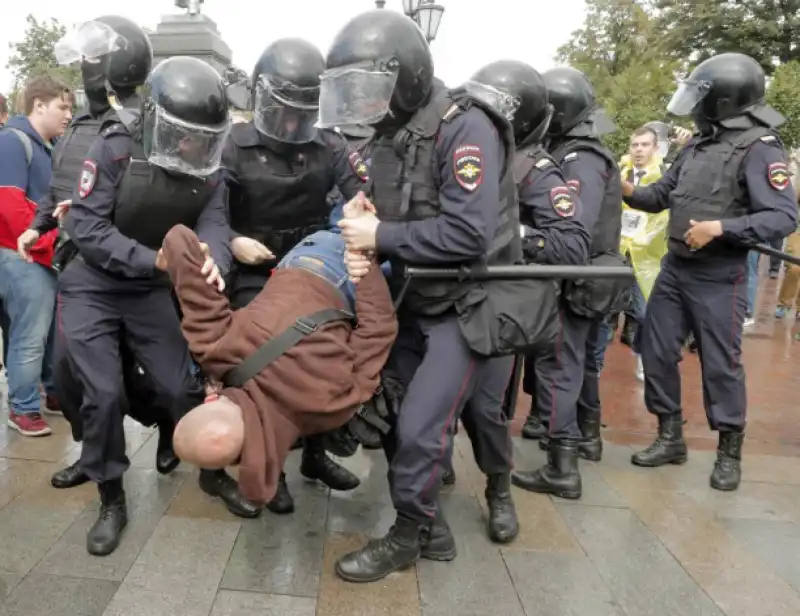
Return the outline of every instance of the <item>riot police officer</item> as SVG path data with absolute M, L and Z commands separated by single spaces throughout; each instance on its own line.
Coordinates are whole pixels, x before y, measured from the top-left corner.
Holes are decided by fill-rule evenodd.
M 578 465 L 578 453 L 590 460 L 600 460 L 602 452 L 599 409 L 599 372 L 595 364 L 598 329 L 602 320 L 622 304 L 629 281 L 607 280 L 565 285 L 561 341 L 556 347 L 531 358 L 530 367 L 536 378 L 535 397 L 537 409 L 550 411 L 548 439 L 543 442 L 548 450 L 548 464 L 535 472 L 515 472 L 512 476 L 513 484 L 530 491 L 550 493 L 566 498 L 580 498 L 582 488 Z M 547 71 L 543 77 L 554 112 L 547 132 L 549 152 L 562 168 L 571 190 L 580 197 L 583 208 L 583 221 L 591 233 L 590 259 L 594 263 L 623 264 L 618 252 L 621 232 L 619 172 L 614 156 L 598 139 L 616 128 L 598 105 L 591 84 L 585 75 L 575 69 L 565 67 Z
M 104 128 L 85 160 L 64 226 L 79 252 L 59 276 L 59 318 L 68 354 L 84 392 L 80 412 L 84 437 L 80 463 L 80 470 L 98 484 L 101 500 L 100 514 L 87 536 L 87 550 L 94 555 L 109 555 L 117 546 L 128 518 L 122 476 L 128 465 L 122 423 L 125 401 L 119 342 L 122 330 L 137 362 L 155 382 L 161 408 L 169 409 L 176 419 L 201 401 L 189 394 L 195 390 L 188 348 L 182 335 L 160 247 L 166 232 L 177 223 L 192 226 L 219 264 L 209 257 L 203 268 L 210 284 L 225 288 L 221 276 L 230 260 L 225 183 L 217 173 L 225 140 L 230 128 L 227 98 L 222 80 L 212 67 L 195 58 L 174 57 L 162 62 L 148 77 L 142 91 L 142 103 L 137 113 L 118 110 L 121 119 Z
M 531 263 L 584 265 L 587 261 L 590 236 L 581 221 L 580 202 L 570 191 L 559 167 L 541 145 L 553 114 L 546 86 L 540 74 L 532 67 L 520 61 L 506 60 L 491 63 L 478 71 L 465 86 L 471 94 L 486 101 L 511 120 L 516 148 L 514 169 L 520 204 L 520 220 L 523 225 L 523 253 L 526 261 Z M 502 417 L 502 413 L 473 413 L 480 406 L 500 408 L 509 379 L 513 357 L 493 359 L 477 391 L 465 408 L 462 421 L 471 440 L 477 464 L 487 476 L 486 498 L 489 512 L 488 531 L 491 539 L 504 543 L 514 539 L 518 526 L 510 489 L 512 454 L 506 418 L 496 424 L 479 425 L 474 421 L 478 416 Z
M 232 307 L 243 308 L 261 291 L 275 263 L 302 238 L 329 225 L 330 206 L 325 199 L 335 184 L 347 199 L 352 198 L 367 180 L 366 166 L 358 153 L 349 151 L 345 140 L 334 130 L 317 130 L 320 75 L 324 68 L 324 58 L 316 47 L 301 39 L 289 38 L 276 41 L 267 47 L 256 64 L 250 86 L 250 107 L 253 113 L 253 121 L 234 125 L 223 159 L 230 191 L 231 224 L 234 234 L 232 249 L 238 263 L 229 287 Z M 321 436 L 305 439 L 301 472 L 307 478 L 320 480 L 333 489 L 350 491 L 359 485 L 358 478 L 326 456 Z M 261 511 L 241 497 L 234 480 L 223 471 L 200 471 L 200 486 L 207 493 L 221 498 L 231 512 L 242 517 L 256 517 Z M 275 513 L 291 513 L 295 508 L 282 474 L 276 497 L 266 506 Z
M 57 46 L 61 53 L 66 53 L 65 62 L 79 61 L 87 104 L 86 109 L 74 117 L 70 126 L 57 144 L 53 156 L 53 177 L 47 198 L 40 203 L 32 227 L 18 239 L 19 250 L 25 257 L 40 235 L 57 227 L 57 217 L 69 206 L 72 193 L 88 151 L 104 124 L 116 118 L 116 111 L 110 106 L 108 87 L 112 88 L 112 95 L 119 104 L 131 104 L 138 86 L 143 85 L 151 69 L 153 56 L 150 41 L 143 29 L 127 18 L 113 15 L 99 17 L 83 24 L 77 32 L 67 34 Z M 155 465 L 161 473 L 169 473 L 179 464 L 170 444 L 174 422 L 168 412 L 153 405 L 154 397 L 147 379 L 135 365 L 125 342 L 119 347 L 123 359 L 126 390 L 129 400 L 129 414 L 143 425 L 159 425 L 159 438 Z M 54 353 L 54 369 L 57 392 L 76 440 L 82 439 L 79 411 L 83 393 L 73 373 L 63 340 L 56 337 Z M 79 460 L 52 475 L 51 484 L 57 488 L 72 488 L 90 480 L 82 471 Z M 57 265 L 63 265 L 75 248 L 62 231 L 55 259 Z M 100 45 L 105 37 L 105 49 Z
M 797 207 L 789 179 L 787 156 L 774 129 L 785 120 L 764 102 L 766 76 L 756 60 L 739 53 L 723 53 L 701 63 L 678 89 L 668 105 L 668 112 L 680 116 L 691 116 L 699 130 L 659 182 L 643 188 L 623 183 L 624 200 L 632 207 L 654 213 L 670 209 L 668 251 L 650 297 L 642 334 L 642 355 L 645 377 L 645 403 L 649 412 L 658 417 L 658 434 L 653 444 L 632 457 L 632 464 L 647 467 L 685 463 L 688 451 L 682 433 L 680 372 L 681 348 L 690 332 L 694 334 L 701 362 L 705 409 L 711 429 L 719 432 L 717 458 L 709 480 L 712 489 L 737 490 L 740 481 L 746 407 L 745 377 L 741 359 L 741 338 L 746 309 L 747 244 L 770 241 L 785 237 L 796 228 Z
M 330 50 L 320 92 L 320 123 L 324 126 L 369 122 L 377 131 L 372 146 L 369 185 L 377 215 L 346 219 L 338 223 L 351 251 L 376 251 L 392 260 L 392 273 L 400 271 L 404 263 L 437 265 L 481 262 L 512 263 L 521 257 L 512 168 L 513 138 L 508 121 L 480 100 L 433 85 L 433 60 L 426 40 L 412 20 L 395 12 L 376 10 L 354 17 L 336 36 Z M 340 559 L 335 566 L 340 577 L 351 582 L 375 581 L 414 562 L 419 556 L 444 561 L 455 557 L 455 543 L 446 526 L 439 535 L 433 528 L 444 467 L 451 456 L 453 426 L 491 360 L 474 352 L 460 327 L 455 304 L 476 287 L 469 282 L 427 282 L 409 286 L 398 315 L 401 334 L 387 366 L 407 386 L 391 437 L 383 444 L 389 463 L 390 490 L 398 518 L 387 535 Z M 421 344 L 407 343 L 415 337 Z

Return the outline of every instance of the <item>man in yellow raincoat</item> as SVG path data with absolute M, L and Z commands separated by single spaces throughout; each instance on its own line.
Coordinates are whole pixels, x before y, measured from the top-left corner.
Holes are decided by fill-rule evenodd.
M 668 209 L 658 214 L 650 214 L 633 209 L 622 203 L 622 224 L 621 253 L 629 257 L 637 277 L 632 290 L 632 305 L 626 317 L 638 325 L 643 319 L 646 306 L 646 302 L 660 269 L 660 262 L 667 250 L 666 231 L 669 215 Z M 622 157 L 619 165 L 622 178 L 635 184 L 644 186 L 655 182 L 661 178 L 663 170 L 663 160 L 659 150 L 658 136 L 655 130 L 649 127 L 638 128 L 632 135 L 628 154 Z M 643 381 L 643 374 L 639 358 L 636 375 Z M 601 329 L 599 335 L 609 339 L 609 327 Z M 631 347 L 637 352 L 635 335 Z M 605 352 L 605 345 L 601 345 L 603 356 Z M 603 357 L 598 357 L 601 366 Z

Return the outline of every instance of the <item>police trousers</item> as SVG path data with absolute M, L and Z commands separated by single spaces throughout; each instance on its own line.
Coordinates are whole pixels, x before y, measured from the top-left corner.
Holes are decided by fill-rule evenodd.
M 481 373 L 473 394 L 466 403 L 461 416 L 461 421 L 471 442 L 474 458 L 481 471 L 486 475 L 509 473 L 513 467 L 513 458 L 508 419 L 503 408 L 505 397 L 513 371 L 515 356 L 509 356 L 490 359 Z
M 597 350 L 599 321 L 578 316 L 566 309 L 561 313 L 561 331 L 554 345 L 540 350 L 526 357 L 523 390 L 533 397 L 535 407 L 545 425 L 549 426 L 548 435 L 555 439 L 581 439 L 577 414 L 600 415 L 599 384 L 599 372 L 597 362 Z
M 693 333 L 697 343 L 702 373 L 703 402 L 711 430 L 728 431 L 744 431 L 746 419 L 746 394 L 744 369 L 741 360 L 742 329 L 747 309 L 747 271 L 746 256 L 699 259 L 685 259 L 668 253 L 662 261 L 662 267 L 651 294 L 642 332 L 641 347 L 645 379 L 645 403 L 649 412 L 660 416 L 681 415 L 681 378 L 678 364 L 682 358 L 682 349 L 689 332 Z
M 89 266 L 77 260 L 69 265 L 59 279 L 58 315 L 59 335 L 62 339 L 73 377 L 79 385 L 82 395 L 79 414 L 84 439 L 79 467 L 94 481 L 101 482 L 120 478 L 130 464 L 126 454 L 123 420 L 129 408 L 126 392 L 121 346 L 123 336 L 135 360 L 152 379 L 158 407 L 168 409 L 175 421 L 201 402 L 191 369 L 189 350 L 182 334 L 169 287 L 157 286 L 125 293 L 119 289 L 91 288 L 97 279 L 97 274 L 88 271 Z
M 464 406 L 473 396 L 491 360 L 473 353 L 461 333 L 455 313 L 434 317 L 421 317 L 401 312 L 398 316 L 400 323 L 398 339 L 386 367 L 407 386 L 392 432 L 386 440 L 384 449 L 389 463 L 388 475 L 393 504 L 399 513 L 421 522 L 434 517 L 443 473 L 449 465 L 452 454 L 454 428 Z M 474 430 L 481 431 L 486 422 L 478 418 L 481 414 L 477 412 L 472 416 Z M 486 413 L 494 407 L 501 414 L 502 391 L 496 404 L 477 407 Z

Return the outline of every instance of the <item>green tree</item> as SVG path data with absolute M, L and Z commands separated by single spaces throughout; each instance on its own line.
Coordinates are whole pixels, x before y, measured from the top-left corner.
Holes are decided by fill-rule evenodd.
M 787 118 L 787 122 L 778 129 L 786 148 L 788 149 L 800 147 L 800 61 L 793 61 L 782 65 L 776 69 L 767 92 L 767 102 Z
M 21 41 L 9 44 L 12 54 L 7 65 L 14 75 L 14 90 L 8 99 L 13 101 L 16 97 L 16 93 L 29 78 L 46 74 L 62 80 L 72 88 L 79 88 L 81 84 L 80 68 L 74 65 L 68 66 L 60 66 L 56 60 L 54 53 L 54 45 L 66 32 L 66 28 L 54 18 L 46 21 L 39 21 L 31 14 L 26 18 L 27 26 L 24 37 Z
M 656 24 L 645 6 L 635 0 L 588 0 L 584 27 L 572 33 L 570 41 L 558 49 L 557 60 L 585 72 L 592 82 L 599 101 L 616 122 L 619 131 L 603 139 L 618 156 L 626 151 L 630 133 L 646 122 L 663 119 L 668 101 L 675 88 L 675 78 L 680 64 L 663 54 L 659 41 L 660 37 Z
M 651 0 L 650 4 L 656 17 L 656 24 L 662 35 L 662 47 L 674 58 L 683 62 L 698 62 L 716 54 L 727 52 L 742 52 L 758 60 L 769 75 L 780 64 L 800 59 L 800 0 Z

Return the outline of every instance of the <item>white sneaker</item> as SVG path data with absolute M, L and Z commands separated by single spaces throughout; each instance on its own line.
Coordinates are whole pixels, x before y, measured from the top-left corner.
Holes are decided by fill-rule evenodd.
M 644 382 L 645 378 L 642 359 L 640 355 L 636 354 L 637 360 L 636 377 L 640 382 Z

